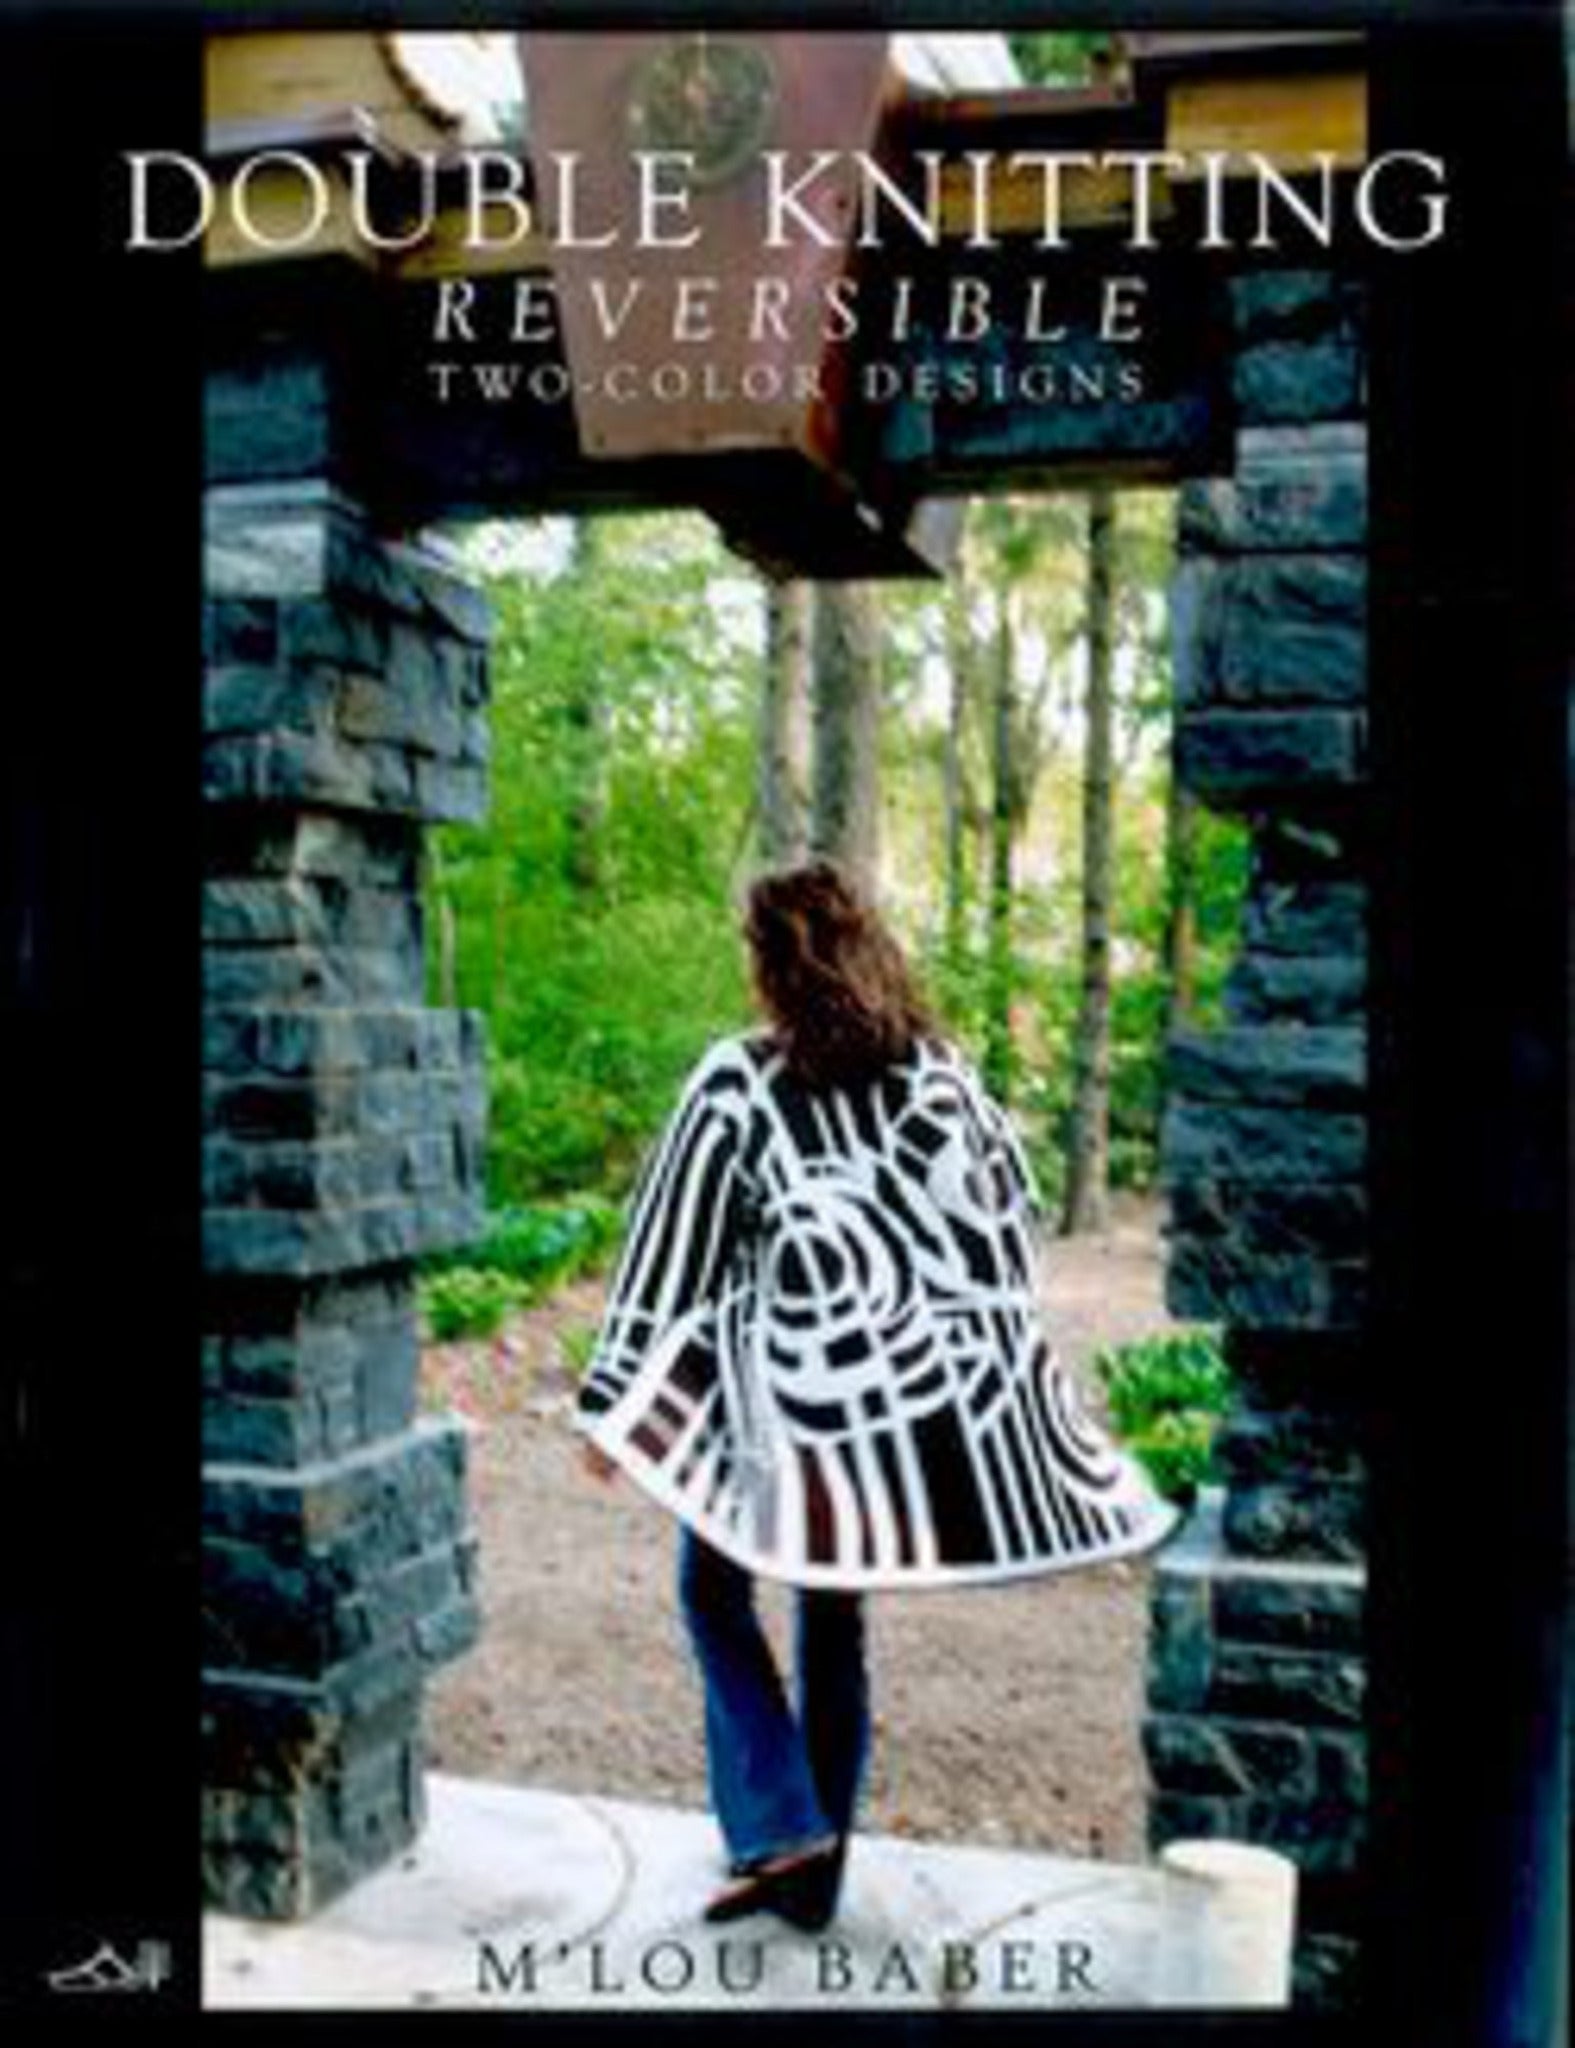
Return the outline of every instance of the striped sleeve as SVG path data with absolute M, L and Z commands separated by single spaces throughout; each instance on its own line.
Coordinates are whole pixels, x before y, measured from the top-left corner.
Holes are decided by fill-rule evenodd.
M 1040 1182 L 1030 1160 L 1015 1120 L 990 1092 L 977 1072 L 965 1062 L 961 1062 L 983 1124 L 1004 1150 L 1013 1179 L 1030 1215 L 1037 1221 L 1045 1221 L 1048 1211 Z
M 743 1151 L 746 1080 L 740 1064 L 727 1058 L 725 1048 L 713 1048 L 690 1075 L 678 1104 L 642 1166 L 630 1202 L 624 1239 L 610 1284 L 606 1308 L 579 1397 L 577 1420 L 584 1421 L 611 1408 L 629 1387 L 651 1349 L 674 1325 L 714 1299 L 741 1231 L 745 1202 Z

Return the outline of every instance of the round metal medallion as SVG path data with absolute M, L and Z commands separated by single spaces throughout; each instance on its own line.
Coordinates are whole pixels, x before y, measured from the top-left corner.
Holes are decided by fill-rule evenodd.
M 744 170 L 767 139 L 776 106 L 777 84 L 771 60 L 756 46 L 735 40 L 719 41 L 704 33 L 678 40 L 649 58 L 635 74 L 628 103 L 628 130 L 631 147 L 642 151 L 685 151 L 694 158 L 689 181 L 695 188 L 720 185 Z

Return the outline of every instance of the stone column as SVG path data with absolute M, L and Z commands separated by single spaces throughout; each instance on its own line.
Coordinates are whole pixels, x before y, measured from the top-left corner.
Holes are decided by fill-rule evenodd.
M 1363 1400 L 1371 1383 L 1363 1325 L 1366 1239 L 1364 769 L 1366 492 L 1360 301 L 1354 286 L 1327 273 L 1264 273 L 1233 284 L 1237 429 L 1234 474 L 1183 490 L 1174 614 L 1177 679 L 1176 771 L 1203 801 L 1246 817 L 1254 836 L 1241 952 L 1227 983 L 1225 1029 L 1173 1039 L 1161 1165 L 1170 1203 L 1168 1301 L 1176 1315 L 1223 1323 L 1238 1396 L 1218 1442 L 1223 1484 L 1155 1573 L 1145 1744 L 1151 1775 L 1151 1845 L 1185 1836 L 1224 1835 L 1282 1850 L 1300 1865 L 1296 2000 L 1331 2005 L 1347 1997 L 1358 1954 L 1365 1797 L 1363 1609 Z
M 418 1415 L 413 1260 L 424 1250 L 475 1236 L 480 1220 L 483 1093 L 479 1018 L 425 1009 L 419 871 L 423 824 L 479 817 L 485 804 L 486 605 L 432 551 L 376 538 L 360 507 L 317 482 L 219 486 L 209 491 L 206 584 L 204 971 L 206 1343 L 203 1446 L 204 1890 L 211 1905 L 258 1918 L 305 1916 L 412 1840 L 423 1818 L 419 1707 L 426 1673 L 471 1644 L 477 1625 L 459 1426 Z

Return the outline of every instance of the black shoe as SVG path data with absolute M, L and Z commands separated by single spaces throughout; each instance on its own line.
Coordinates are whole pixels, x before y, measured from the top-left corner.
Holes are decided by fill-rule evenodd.
M 839 1837 L 823 1847 L 788 1859 L 758 1859 L 737 1883 L 715 1897 L 704 1910 L 703 1917 L 708 1924 L 724 1924 L 756 1912 L 770 1912 L 802 1931 L 815 1932 L 827 1926 L 837 1908 L 846 1856 L 846 1837 Z
M 733 1878 L 742 1878 L 754 1876 L 774 1860 L 773 1852 L 764 1852 L 751 1856 L 730 1858 L 727 1867 L 728 1875 Z M 845 1861 L 849 1839 L 844 1835 L 836 1838 L 839 1852 Z

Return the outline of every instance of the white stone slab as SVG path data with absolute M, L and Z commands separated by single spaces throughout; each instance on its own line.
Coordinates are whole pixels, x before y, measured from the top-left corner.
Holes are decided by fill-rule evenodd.
M 731 2009 L 1121 2009 L 1151 2005 L 1178 1976 L 1166 1963 L 1165 1938 L 1176 1920 L 1166 1874 L 1159 1869 L 860 1835 L 851 1850 L 841 1911 L 825 1934 L 806 1937 L 763 1915 L 716 1930 L 700 1922 L 700 1907 L 723 1879 L 717 1835 L 709 1817 L 679 1809 L 430 1775 L 429 1823 L 415 1848 L 302 1925 L 280 1926 L 209 1915 L 204 1926 L 205 2004 L 211 2008 L 480 2008 L 517 2011 Z

